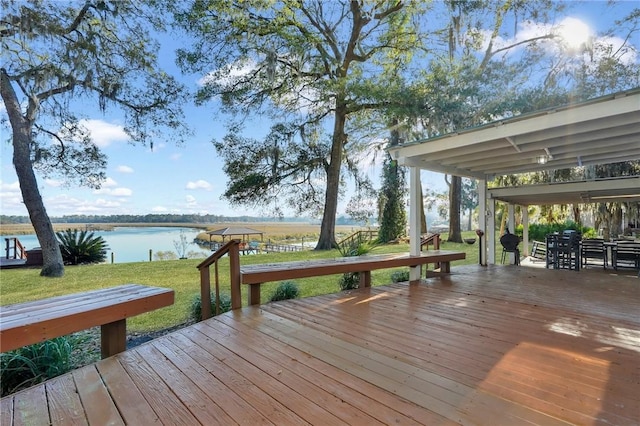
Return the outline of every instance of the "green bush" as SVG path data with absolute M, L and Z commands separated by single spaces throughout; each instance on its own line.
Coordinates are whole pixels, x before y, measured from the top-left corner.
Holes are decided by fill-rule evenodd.
M 78 343 L 74 337 L 64 336 L 39 343 L 23 347 L 16 350 L 0 354 L 0 372 L 1 391 L 3 397 L 7 395 L 34 385 L 67 372 L 74 368 L 71 356 L 74 345 Z
M 279 283 L 269 300 L 272 302 L 277 301 L 283 300 L 294 299 L 299 296 L 300 292 L 298 285 L 293 281 L 284 281 Z
M 101 263 L 106 260 L 106 253 L 109 247 L 104 239 L 100 236 L 94 237 L 94 232 L 81 231 L 68 229 L 56 234 L 59 241 L 64 264 L 71 265 Z
M 570 220 L 563 223 L 543 224 L 533 224 L 529 225 L 529 240 L 545 241 L 546 235 L 557 232 L 560 233 L 566 230 L 574 230 L 580 232 L 585 237 L 591 238 L 597 234 L 593 228 L 582 226 Z M 522 234 L 522 224 L 516 229 L 516 233 L 521 236 Z
M 190 317 L 195 321 L 201 321 L 202 317 L 202 309 L 201 296 L 197 294 L 194 298 L 191 304 L 190 311 Z M 220 293 L 220 314 L 231 310 L 231 299 L 230 295 L 225 293 Z M 211 312 L 215 317 L 216 309 L 215 307 L 216 303 L 216 299 L 214 294 L 211 294 Z
M 392 272 L 392 273 L 390 277 L 393 283 L 409 281 L 409 275 L 410 275 L 408 270 L 400 270 Z
M 340 290 L 344 291 L 345 290 L 357 289 L 359 286 L 360 277 L 358 272 L 349 272 L 351 273 L 346 273 L 340 278 L 339 283 Z

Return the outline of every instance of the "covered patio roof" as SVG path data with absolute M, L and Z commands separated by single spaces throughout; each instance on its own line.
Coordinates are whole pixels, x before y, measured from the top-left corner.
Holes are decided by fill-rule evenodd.
M 640 176 L 573 182 L 549 183 L 516 187 L 505 187 L 488 189 L 491 198 L 507 203 L 526 206 L 531 205 L 542 205 L 591 203 L 616 201 L 640 202 Z
M 587 101 L 540 111 L 494 122 L 483 126 L 396 147 L 389 149 L 390 154 L 404 165 L 449 174 L 486 180 L 493 180 L 494 176 L 617 162 L 640 159 L 640 88 L 627 91 Z
M 401 164 L 410 168 L 410 233 L 412 254 L 419 254 L 420 205 L 420 170 L 424 169 L 442 173 L 479 179 L 480 205 L 480 229 L 484 231 L 485 251 L 481 253 L 481 264 L 493 263 L 495 259 L 495 201 L 500 200 L 509 203 L 509 222 L 513 222 L 513 204 L 525 205 L 596 202 L 600 200 L 613 201 L 635 201 L 640 199 L 639 177 L 615 177 L 611 179 L 507 188 L 487 189 L 487 182 L 498 176 L 593 165 L 599 165 L 640 159 L 640 87 L 579 103 L 569 104 L 494 122 L 482 126 L 395 147 L 389 149 L 389 154 Z M 528 236 L 525 230 L 523 252 L 527 253 Z M 523 224 L 528 224 L 528 218 L 523 216 Z

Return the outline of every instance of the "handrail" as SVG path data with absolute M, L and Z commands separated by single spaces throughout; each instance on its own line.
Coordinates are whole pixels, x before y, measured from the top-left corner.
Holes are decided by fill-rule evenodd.
M 421 248 L 426 245 L 427 247 L 427 251 L 429 248 L 429 244 L 433 244 L 434 248 L 434 250 L 439 250 L 440 246 L 440 234 L 438 233 L 428 233 L 422 237 L 421 240 Z
M 230 240 L 197 266 L 200 272 L 201 296 L 201 310 L 202 320 L 208 319 L 212 316 L 211 309 L 211 294 L 210 271 L 210 266 L 214 264 L 214 276 L 216 304 L 215 308 L 217 316 L 220 312 L 220 300 L 219 285 L 218 262 L 223 256 L 228 255 L 230 263 L 231 309 L 241 309 L 240 269 L 239 256 L 239 248 L 240 240 Z
M 5 238 L 6 246 L 5 250 L 7 259 L 27 259 L 27 254 L 26 250 L 17 237 L 13 237 L 11 238 Z M 12 249 L 13 251 L 13 257 L 9 255 Z M 18 255 L 19 252 L 19 257 Z
M 370 242 L 375 239 L 378 235 L 378 230 L 360 230 L 343 239 L 337 243 L 338 245 L 343 251 L 349 248 L 356 246 L 366 242 Z

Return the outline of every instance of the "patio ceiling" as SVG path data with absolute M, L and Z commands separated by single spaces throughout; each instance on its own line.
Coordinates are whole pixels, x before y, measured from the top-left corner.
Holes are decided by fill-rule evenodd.
M 553 183 L 515 187 L 492 188 L 488 190 L 491 198 L 511 204 L 524 205 L 544 205 L 589 203 L 617 201 L 640 202 L 640 176 L 631 177 L 599 180 L 575 182 Z
M 640 88 L 583 102 L 541 111 L 491 123 L 483 126 L 388 149 L 393 159 L 399 160 L 400 164 L 453 175 L 492 180 L 495 176 L 600 164 L 605 164 L 640 159 Z

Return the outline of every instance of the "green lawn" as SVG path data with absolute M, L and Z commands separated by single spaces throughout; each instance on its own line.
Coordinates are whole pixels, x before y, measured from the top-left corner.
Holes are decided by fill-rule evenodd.
M 189 315 L 189 308 L 195 296 L 199 294 L 199 272 L 196 267 L 203 259 L 178 260 L 82 266 L 68 266 L 65 270 L 65 276 L 61 278 L 44 278 L 39 276 L 40 269 L 5 269 L 0 274 L 0 305 L 10 304 L 66 294 L 132 283 L 171 288 L 175 290 L 175 305 L 135 317 L 127 322 L 129 331 L 142 332 L 157 330 L 185 322 Z M 241 256 L 241 264 L 269 263 L 321 258 L 341 257 L 339 253 L 334 251 L 311 251 Z M 332 293 L 339 291 L 338 276 L 326 276 L 296 280 L 300 287 L 301 297 Z M 452 263 L 453 268 L 457 264 L 470 264 L 478 262 L 478 245 L 447 243 L 442 244 L 442 249 L 456 251 L 466 251 L 467 260 Z M 372 271 L 372 285 L 383 285 L 391 282 L 390 276 L 394 269 Z M 378 246 L 371 253 L 407 252 L 409 247 L 405 244 Z M 219 275 L 223 291 L 228 291 L 228 259 L 223 259 L 219 268 Z M 277 283 L 266 283 L 262 289 L 262 303 L 267 302 Z M 475 236 L 474 232 L 464 232 L 463 237 Z M 246 303 L 246 289 L 243 287 L 243 303 Z

